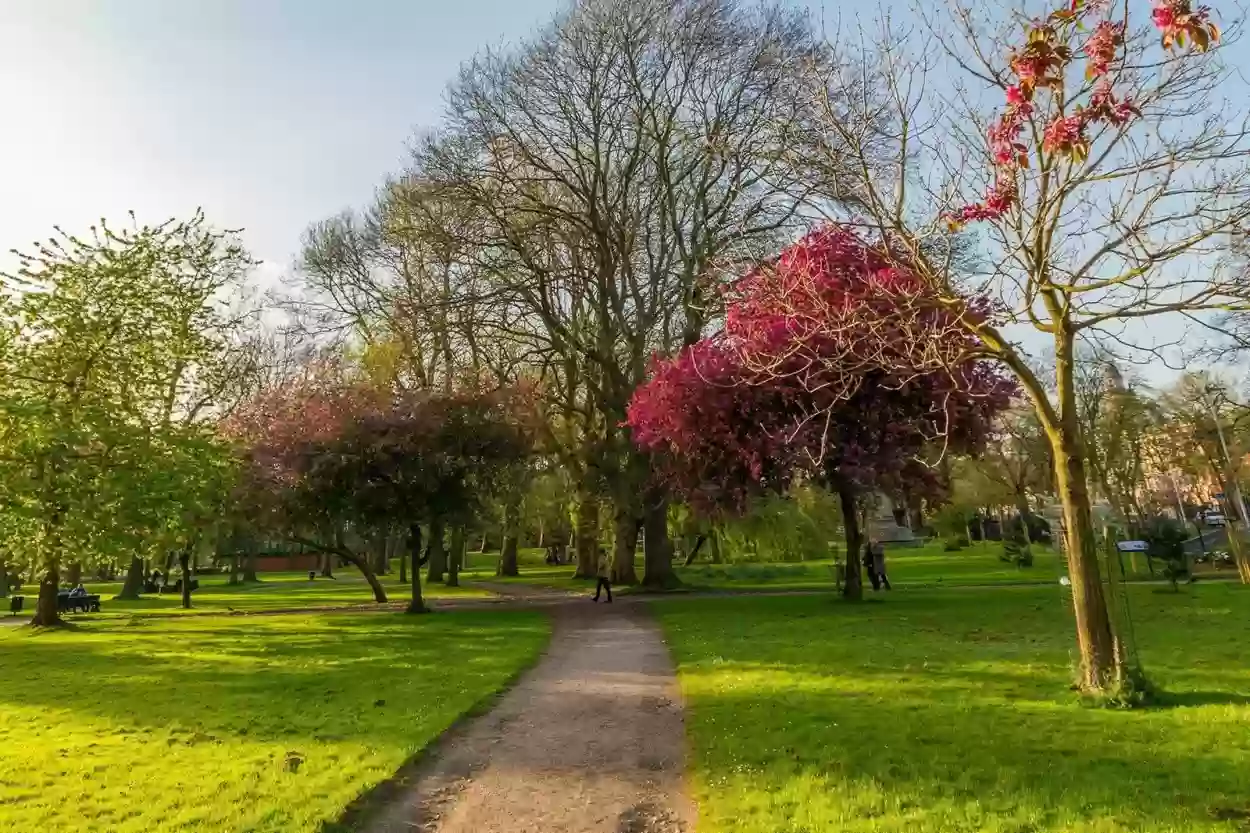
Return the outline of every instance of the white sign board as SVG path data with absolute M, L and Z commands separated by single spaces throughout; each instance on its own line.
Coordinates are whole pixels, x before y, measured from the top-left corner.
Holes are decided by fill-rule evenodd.
M 1148 551 L 1149 547 L 1148 542 L 1137 540 L 1131 541 L 1123 541 L 1117 542 L 1117 549 L 1121 552 L 1143 552 Z

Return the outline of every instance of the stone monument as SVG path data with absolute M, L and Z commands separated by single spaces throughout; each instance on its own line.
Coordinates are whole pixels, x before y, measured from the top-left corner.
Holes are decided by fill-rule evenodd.
M 876 507 L 868 525 L 868 535 L 872 540 L 887 544 L 910 544 L 915 542 L 915 537 L 911 529 L 899 523 L 895 514 L 895 508 L 890 498 L 882 493 L 876 493 Z

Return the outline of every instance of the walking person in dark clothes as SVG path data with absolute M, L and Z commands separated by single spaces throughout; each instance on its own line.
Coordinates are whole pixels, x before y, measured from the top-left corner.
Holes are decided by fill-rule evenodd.
M 876 542 L 871 546 L 872 560 L 872 567 L 870 568 L 874 575 L 873 583 L 875 589 L 879 589 L 878 585 L 886 590 L 892 590 L 886 574 L 885 561 L 885 549 L 883 544 Z
M 598 602 L 600 597 L 600 592 L 606 589 L 608 603 L 612 603 L 612 595 L 610 575 L 610 567 L 606 551 L 603 547 L 600 547 L 598 557 L 597 581 L 596 590 L 593 601 Z
M 880 579 L 875 569 L 874 550 L 875 545 L 873 541 L 867 540 L 864 545 L 861 561 L 868 575 L 874 591 L 880 591 Z

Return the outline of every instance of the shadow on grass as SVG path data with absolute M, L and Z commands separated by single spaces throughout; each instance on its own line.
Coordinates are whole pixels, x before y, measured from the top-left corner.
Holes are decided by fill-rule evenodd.
M 429 618 L 337 615 L 329 626 L 313 617 L 251 619 L 145 620 L 130 625 L 116 620 L 41 633 L 15 634 L 0 641 L 0 704 L 61 710 L 88 718 L 106 719 L 119 734 L 195 727 L 200 733 L 245 735 L 253 739 L 320 740 L 349 737 L 364 744 L 398 743 L 397 722 L 416 712 L 429 711 L 427 696 L 437 696 L 440 672 L 449 682 L 460 677 L 507 679 L 515 663 L 506 650 L 519 631 L 535 632 L 544 629 L 538 616 L 505 612 L 464 612 Z M 380 693 L 389 690 L 387 710 L 375 705 Z
M 788 829 L 951 831 L 1227 831 L 1215 814 L 1246 804 L 1245 773 L 1250 765 L 1250 682 L 1240 638 L 1250 618 L 1250 596 L 1219 591 L 1176 599 L 1135 592 L 1137 632 L 1147 669 L 1169 694 L 1167 708 L 1122 712 L 1083 708 L 1069 690 L 1071 624 L 1062 600 L 1041 591 L 894 594 L 888 604 L 851 606 L 812 598 L 709 600 L 655 604 L 682 670 L 698 797 L 710 828 L 737 832 Z

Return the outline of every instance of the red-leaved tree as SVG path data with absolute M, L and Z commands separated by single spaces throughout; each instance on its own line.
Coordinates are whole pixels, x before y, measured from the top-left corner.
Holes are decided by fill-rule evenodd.
M 703 509 L 742 510 L 750 496 L 765 490 L 784 491 L 798 474 L 817 479 L 839 492 L 849 554 L 863 544 L 859 521 L 859 498 L 867 489 L 899 489 L 905 480 L 918 491 L 938 484 L 925 460 L 953 450 L 972 451 L 984 444 L 993 416 L 1007 405 L 1015 386 L 977 357 L 977 345 L 950 320 L 950 314 L 921 291 L 922 285 L 846 228 L 830 226 L 815 231 L 785 251 L 775 262 L 754 271 L 729 288 L 725 330 L 669 359 L 655 362 L 650 380 L 635 393 L 628 412 L 634 441 L 660 457 L 671 486 Z M 856 558 L 848 558 L 846 594 L 853 598 L 862 593 Z M 963 315 L 985 315 L 983 304 L 967 303 Z
M 371 532 L 406 527 L 412 564 L 410 612 L 425 612 L 420 578 L 422 523 L 467 522 L 486 497 L 499 490 L 505 470 L 525 458 L 533 448 L 527 396 L 515 391 L 467 391 L 435 394 L 420 392 L 400 394 L 358 386 L 327 384 L 315 381 L 289 385 L 264 395 L 234 417 L 229 428 L 241 440 L 249 463 L 246 501 L 272 527 L 283 530 L 290 539 L 344 558 L 361 570 L 379 602 L 387 600 L 366 556 L 348 546 L 346 531 Z

